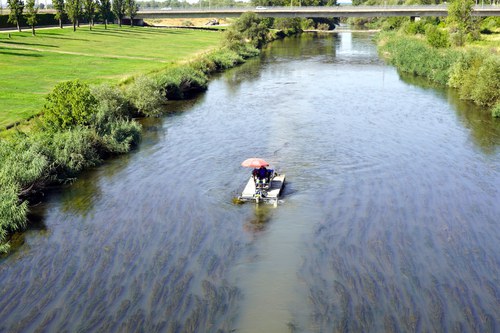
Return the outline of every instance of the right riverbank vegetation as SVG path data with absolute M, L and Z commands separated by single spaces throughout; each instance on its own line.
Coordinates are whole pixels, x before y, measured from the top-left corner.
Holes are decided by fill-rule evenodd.
M 461 99 L 472 101 L 490 111 L 493 117 L 500 118 L 500 17 L 481 18 L 472 16 L 472 9 L 475 4 L 473 0 L 454 0 L 449 2 L 447 18 L 428 17 L 415 20 L 408 18 L 390 18 L 379 22 L 381 31 L 378 37 L 379 52 L 387 61 L 403 72 L 425 77 L 434 82 L 457 89 Z
M 55 185 L 71 182 L 83 169 L 95 166 L 108 157 L 128 152 L 139 142 L 141 135 L 141 126 L 135 119 L 142 117 L 155 117 L 169 111 L 166 101 L 188 98 L 207 89 L 210 74 L 233 67 L 260 53 L 259 49 L 271 40 L 299 32 L 301 19 L 262 19 L 254 13 L 248 13 L 243 15 L 230 26 L 224 34 L 219 49 L 197 56 L 193 60 L 170 64 L 162 69 L 153 70 L 146 74 L 133 76 L 117 84 L 108 83 L 93 85 L 90 79 L 84 80 L 77 79 L 58 83 L 45 99 L 45 103 L 38 114 L 28 122 L 4 131 L 0 140 L 0 252 L 8 252 L 10 246 L 9 241 L 14 233 L 26 227 L 30 204 L 41 200 L 43 191 Z

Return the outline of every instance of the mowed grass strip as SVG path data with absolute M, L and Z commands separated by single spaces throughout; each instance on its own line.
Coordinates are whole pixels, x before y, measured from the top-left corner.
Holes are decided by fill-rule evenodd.
M 110 25 L 106 31 L 100 24 L 89 31 L 87 26 L 83 26 L 74 33 L 71 28 L 57 29 L 38 29 L 36 37 L 32 36 L 30 31 L 11 33 L 11 40 L 6 33 L 0 33 L 0 129 L 10 124 L 27 118 L 40 112 L 45 96 L 59 82 L 78 78 L 91 84 L 107 82 L 117 83 L 131 76 L 155 71 L 175 63 L 192 59 L 195 55 L 216 47 L 221 39 L 221 32 L 181 29 L 165 29 L 142 27 L 135 27 Z

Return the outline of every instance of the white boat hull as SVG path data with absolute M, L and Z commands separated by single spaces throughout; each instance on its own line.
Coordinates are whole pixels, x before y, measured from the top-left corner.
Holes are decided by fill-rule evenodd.
M 245 187 L 239 199 L 243 201 L 253 201 L 258 202 L 262 201 L 266 202 L 271 201 L 277 202 L 280 195 L 285 182 L 285 174 L 281 174 L 273 177 L 270 184 L 269 188 L 264 191 L 262 195 L 257 191 L 255 182 L 253 177 L 250 178 Z

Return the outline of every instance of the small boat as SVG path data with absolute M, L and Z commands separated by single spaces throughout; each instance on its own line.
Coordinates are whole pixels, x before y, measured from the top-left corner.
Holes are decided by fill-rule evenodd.
M 273 202 L 276 206 L 285 182 L 285 174 L 280 174 L 272 170 L 265 169 L 269 164 L 262 159 L 254 158 L 245 160 L 242 164 L 242 166 L 255 168 L 253 174 L 248 181 L 241 195 L 237 198 L 242 201 L 253 201 L 257 203 L 262 202 Z M 258 168 L 264 168 L 266 177 L 258 177 Z

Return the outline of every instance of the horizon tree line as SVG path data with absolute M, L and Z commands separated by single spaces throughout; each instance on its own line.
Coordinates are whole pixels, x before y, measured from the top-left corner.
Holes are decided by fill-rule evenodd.
M 63 28 L 63 20 L 67 17 L 73 25 L 73 32 L 80 26 L 80 21 L 83 19 L 87 20 L 91 31 L 95 20 L 101 18 L 104 23 L 106 30 L 108 24 L 116 18 L 121 28 L 123 18 L 126 16 L 130 17 L 130 25 L 133 26 L 133 19 L 137 14 L 139 7 L 135 0 L 53 0 L 52 5 L 55 11 L 55 18 L 58 22 L 60 28 Z M 35 27 L 38 22 L 37 18 L 38 8 L 35 4 L 35 0 L 26 0 L 26 4 L 21 0 L 7 0 L 9 11 L 8 22 L 16 25 L 18 31 L 21 31 L 21 20 L 23 16 L 27 23 L 32 29 L 32 34 L 35 35 Z

